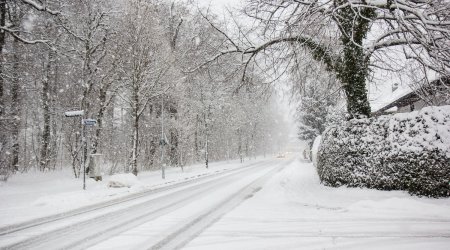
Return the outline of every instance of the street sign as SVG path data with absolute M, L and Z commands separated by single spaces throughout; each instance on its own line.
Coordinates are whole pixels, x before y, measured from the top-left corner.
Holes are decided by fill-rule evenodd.
M 81 119 L 83 125 L 81 129 L 82 146 L 83 150 L 82 151 L 81 164 L 83 167 L 83 190 L 87 189 L 86 188 L 86 168 L 85 153 L 86 149 L 85 130 L 85 126 L 92 126 L 96 124 L 96 120 L 94 119 Z M 72 111 L 68 111 L 64 113 L 65 117 L 80 117 L 82 118 L 84 115 L 84 110 L 76 110 Z
M 76 117 L 83 116 L 84 114 L 84 110 L 76 110 L 74 111 L 68 111 L 63 114 L 67 117 Z
M 86 126 L 92 126 L 96 125 L 97 121 L 96 119 L 82 119 L 82 124 Z

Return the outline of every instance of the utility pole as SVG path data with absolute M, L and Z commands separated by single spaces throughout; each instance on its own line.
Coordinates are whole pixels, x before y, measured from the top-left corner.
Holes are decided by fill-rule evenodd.
M 85 165 L 86 159 L 86 149 L 87 151 L 86 145 L 85 130 L 84 119 L 82 118 L 81 126 L 82 126 L 81 132 L 82 140 L 82 157 L 83 175 L 83 190 L 87 189 L 86 188 L 86 163 Z
M 161 160 L 162 168 L 161 166 L 162 172 L 162 179 L 165 179 L 165 175 L 164 156 L 164 147 L 166 143 L 164 133 L 164 99 L 163 101 L 164 95 L 162 95 L 161 98 L 161 138 L 160 142 L 161 148 Z
M 209 141 L 208 132 L 208 123 L 206 114 L 204 114 L 205 126 L 205 161 L 206 167 L 208 170 L 209 158 L 208 160 L 209 155 L 208 148 L 208 139 Z

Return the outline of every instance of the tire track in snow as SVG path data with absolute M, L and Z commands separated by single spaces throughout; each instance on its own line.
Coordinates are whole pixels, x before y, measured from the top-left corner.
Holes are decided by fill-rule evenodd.
M 199 181 L 225 174 L 230 173 L 241 170 L 245 168 L 251 167 L 260 163 L 260 161 L 245 166 L 241 168 L 229 170 L 221 171 L 217 171 L 211 174 L 199 175 L 194 178 L 190 178 L 186 181 L 179 182 L 167 186 L 145 190 L 140 192 L 128 195 L 115 199 L 99 203 L 81 207 L 76 209 L 39 218 L 27 221 L 6 226 L 0 227 L 0 237 L 6 235 L 16 232 L 50 223 L 61 220 L 85 214 L 94 211 L 114 206 L 120 204 L 124 203 L 144 197 L 149 195 L 154 194 L 173 189 Z
M 187 244 L 210 226 L 219 220 L 224 215 L 232 210 L 246 200 L 252 197 L 257 192 L 261 190 L 264 183 L 274 175 L 282 170 L 286 166 L 292 163 L 295 160 L 293 159 L 283 163 L 239 190 L 228 197 L 220 203 L 192 220 L 160 241 L 156 244 L 147 249 L 153 250 L 160 249 L 179 249 Z M 143 249 L 147 243 L 146 243 L 135 249 Z
M 101 204 L 96 210 L 106 207 L 110 207 L 136 199 L 147 196 L 167 190 L 186 185 L 187 187 L 165 195 L 137 204 L 92 218 L 39 234 L 22 241 L 7 245 L 5 249 L 77 249 L 83 249 L 117 234 L 130 229 L 181 207 L 185 204 L 192 201 L 194 197 L 203 195 L 206 190 L 214 188 L 220 182 L 226 183 L 228 179 L 243 172 L 251 170 L 255 168 L 262 167 L 272 163 L 272 161 L 261 161 L 256 163 L 250 164 L 243 168 L 235 169 L 217 174 L 217 175 L 203 177 L 208 181 L 190 186 L 188 185 L 199 180 L 200 178 L 166 187 L 156 190 L 152 190 L 142 193 L 138 197 L 134 196 L 125 200 L 109 204 Z M 70 215 L 56 218 L 52 221 L 44 222 L 37 225 L 30 225 L 29 227 L 15 230 L 15 234 L 22 233 L 30 229 L 37 231 L 41 228 L 55 221 L 63 220 L 77 215 Z M 92 209 L 80 212 L 80 214 L 91 213 Z M 2 236 L 7 237 L 12 233 L 7 233 Z M 95 231 L 89 234 L 89 230 Z

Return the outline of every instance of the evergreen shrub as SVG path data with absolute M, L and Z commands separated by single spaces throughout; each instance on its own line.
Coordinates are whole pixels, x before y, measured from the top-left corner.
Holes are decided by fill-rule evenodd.
M 405 190 L 412 194 L 423 196 L 438 197 L 450 196 L 450 106 L 442 106 L 440 107 L 426 107 L 419 111 L 361 119 L 353 119 L 341 125 L 328 128 L 324 131 L 318 154 L 317 165 L 317 171 L 323 184 L 335 187 L 343 185 L 351 187 L 364 187 L 385 190 Z

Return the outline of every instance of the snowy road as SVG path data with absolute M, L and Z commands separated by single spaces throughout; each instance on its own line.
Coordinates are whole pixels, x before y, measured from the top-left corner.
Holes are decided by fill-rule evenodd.
M 450 199 L 434 199 L 415 197 L 399 191 L 390 192 L 355 188 L 332 188 L 321 185 L 311 163 L 297 159 L 268 159 L 248 164 L 242 167 L 151 191 L 140 193 L 94 206 L 90 209 L 33 225 L 18 227 L 12 230 L 0 232 L 0 247 L 11 249 L 178 249 L 262 249 L 450 249 Z
M 179 184 L 175 188 L 165 189 L 126 201 L 70 216 L 53 221 L 39 223 L 33 226 L 18 228 L 9 232 L 2 232 L 0 238 L 1 246 L 5 248 L 18 249 L 83 249 L 91 247 L 92 249 L 131 248 L 171 249 L 181 247 L 205 228 L 260 189 L 264 182 L 290 162 L 286 160 L 277 160 L 273 159 L 252 164 L 248 167 L 227 172 L 213 176 L 194 182 Z
M 383 191 L 355 188 L 332 188 L 321 185 L 315 169 L 311 163 L 297 160 L 272 177 L 254 197 L 243 202 L 239 207 L 228 213 L 188 244 L 184 249 L 304 249 L 409 249 L 450 249 L 450 198 L 434 199 L 422 197 L 415 197 L 400 191 Z

